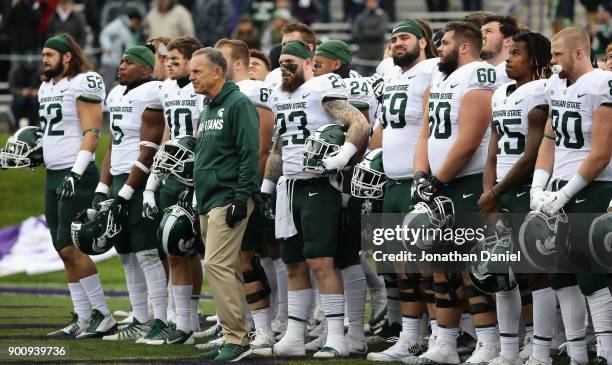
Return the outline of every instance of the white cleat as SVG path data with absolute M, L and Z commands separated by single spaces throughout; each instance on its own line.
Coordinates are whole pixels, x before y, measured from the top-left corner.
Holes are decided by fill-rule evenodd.
M 419 356 L 414 362 L 415 363 L 411 362 L 411 358 L 408 358 L 408 362 L 404 363 L 423 365 L 430 365 L 447 364 L 456 365 L 460 363 L 459 356 L 456 349 L 445 343 L 435 340 L 430 345 L 427 351 Z
M 548 361 L 541 361 L 541 360 L 530 357 L 525 364 L 526 365 L 550 365 L 552 364 L 552 360 L 550 357 L 546 360 Z
M 520 358 L 520 357 L 516 359 L 512 360 L 506 358 L 501 355 L 499 355 L 499 356 L 495 358 L 488 363 L 488 365 L 521 365 L 523 364 Z
M 526 363 L 531 356 L 533 351 L 533 336 L 526 336 L 523 342 L 523 347 L 519 353 L 519 358 L 522 363 Z
M 206 343 L 200 344 L 196 344 L 195 347 L 200 350 L 206 351 L 210 351 L 218 349 L 224 344 L 224 337 L 222 336 L 220 337 L 212 340 Z
M 272 351 L 272 347 L 275 343 L 272 331 L 266 331 L 263 329 L 256 329 L 252 336 L 250 343 L 250 346 L 253 354 L 263 356 L 269 356 Z
M 98 309 L 94 309 L 91 316 L 89 326 L 85 331 L 76 336 L 77 339 L 94 338 L 99 338 L 110 334 L 114 332 L 117 328 L 117 323 L 115 319 L 112 314 L 104 315 Z
M 345 338 L 342 336 L 342 341 L 336 342 L 338 343 L 333 344 L 333 347 L 327 344 L 320 350 L 313 355 L 313 358 L 343 358 L 349 356 L 349 348 Z
M 221 331 L 222 330 L 220 325 L 214 325 L 203 331 L 199 332 L 198 332 L 201 337 L 195 336 L 197 338 L 207 338 L 214 337 L 216 338 Z
M 90 324 L 90 320 L 81 320 L 76 313 L 72 313 L 72 320 L 65 327 L 47 334 L 48 337 L 53 338 L 66 338 L 64 337 L 72 338 L 81 334 L 88 328 Z
M 117 322 L 118 325 L 128 325 L 132 323 L 134 319 L 134 318 L 132 313 L 129 313 L 129 315 L 123 319 L 118 321 Z
M 106 341 L 135 341 L 140 339 L 145 336 L 149 329 L 149 323 L 142 324 L 135 319 L 132 323 L 122 328 L 116 333 L 112 335 L 108 335 L 101 338 Z
M 422 347 L 417 343 L 406 340 L 398 340 L 394 345 L 381 352 L 372 352 L 367 354 L 367 360 L 376 361 L 389 362 L 396 361 L 400 361 L 409 357 L 416 357 L 422 353 Z
M 305 345 L 303 341 L 301 343 L 287 338 L 285 335 L 280 341 L 273 345 L 271 355 L 278 356 L 305 356 L 306 352 Z
M 116 317 L 127 317 L 131 315 L 131 312 L 129 311 L 117 310 L 112 314 Z
M 286 332 L 288 321 L 286 320 L 282 321 L 278 319 L 274 319 L 271 323 L 271 327 L 272 331 L 276 334 L 283 334 Z
M 475 349 L 471 356 L 463 363 L 466 365 L 478 365 L 487 364 L 494 359 L 499 356 L 500 352 L 499 346 L 495 344 L 491 344 L 483 343 L 479 341 L 476 345 Z

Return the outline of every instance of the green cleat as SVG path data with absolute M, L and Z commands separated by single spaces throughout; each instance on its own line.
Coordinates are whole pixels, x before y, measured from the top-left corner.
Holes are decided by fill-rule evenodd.
M 152 323 L 150 328 L 144 337 L 136 341 L 136 343 L 142 343 L 152 345 L 160 345 L 164 344 L 169 333 L 170 328 L 168 324 L 159 319 L 155 319 Z
M 214 361 L 225 362 L 233 362 L 238 361 L 250 355 L 252 351 L 249 345 L 242 346 L 234 344 L 229 344 L 225 343 L 220 349 L 218 353 L 218 356 L 214 358 Z
M 175 329 L 171 330 L 166 339 L 166 344 L 188 344 L 190 345 L 195 343 L 195 340 L 193 330 L 186 333 L 181 330 Z

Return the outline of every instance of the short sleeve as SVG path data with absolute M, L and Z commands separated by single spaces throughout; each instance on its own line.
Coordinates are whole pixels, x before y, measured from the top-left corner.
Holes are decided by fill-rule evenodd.
M 150 86 L 144 92 L 143 99 L 143 105 L 144 109 L 160 111 L 163 110 L 161 96 L 162 83 L 158 81 L 152 81 Z
M 76 98 L 83 101 L 95 103 L 102 103 L 104 100 L 106 95 L 105 92 L 105 86 L 103 80 L 101 76 L 95 72 L 89 72 L 82 74 L 78 75 L 76 79 Z
M 328 98 L 335 98 L 348 99 L 348 91 L 345 84 L 344 80 L 339 76 L 335 74 L 330 73 L 317 77 L 317 82 L 312 86 L 316 89 L 312 91 L 319 93 L 321 95 L 321 99 Z
M 484 89 L 493 90 L 498 86 L 498 80 L 496 72 L 494 67 L 488 64 L 483 62 L 479 62 L 478 66 L 473 69 L 470 73 L 467 80 L 468 85 L 466 91 Z
M 591 87 L 583 91 L 589 94 L 589 100 L 592 110 L 596 110 L 599 106 L 604 105 L 612 108 L 612 72 L 608 71 L 602 71 L 601 75 L 597 75 L 594 83 L 595 83 L 594 87 Z
M 539 81 L 535 81 L 535 83 L 534 87 L 532 91 L 533 103 L 532 102 L 533 107 L 537 107 L 543 105 L 547 105 L 548 103 L 547 99 L 546 98 L 546 86 L 547 80 L 537 80 Z

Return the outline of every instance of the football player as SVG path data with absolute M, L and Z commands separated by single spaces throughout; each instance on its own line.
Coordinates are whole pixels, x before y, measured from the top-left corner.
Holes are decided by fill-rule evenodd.
M 344 315 L 344 300 L 342 284 L 334 269 L 334 257 L 337 247 L 341 202 L 340 192 L 331 183 L 367 138 L 369 130 L 367 119 L 347 101 L 348 93 L 341 78 L 333 74 L 313 77 L 313 55 L 310 46 L 300 41 L 290 41 L 283 47 L 280 58 L 283 80 L 281 89 L 273 92 L 271 102 L 277 120 L 278 138 L 268 159 L 262 193 L 271 193 L 281 174 L 285 180 L 280 184 L 286 184 L 288 195 L 277 194 L 277 205 L 283 205 L 294 214 L 282 218 L 294 221 L 297 232 L 281 243 L 281 253 L 289 274 L 289 320 L 286 333 L 273 348 L 273 353 L 283 355 L 305 355 L 304 330 L 311 302 L 312 291 L 308 270 L 312 271 L 319 285 L 322 309 L 326 316 L 328 331 L 327 339 L 324 347 L 313 355 L 318 358 L 346 357 L 350 353 L 344 335 L 343 319 Z M 330 178 L 303 169 L 304 144 L 307 138 L 319 128 L 328 124 L 344 125 L 347 129 L 345 141 L 336 155 L 321 161 L 324 171 Z
M 503 83 L 511 81 L 506 74 L 505 66 L 505 62 L 508 57 L 510 48 L 512 44 L 512 37 L 520 31 L 516 20 L 513 16 L 497 15 L 489 15 L 483 19 L 483 24 L 480 28 L 482 33 L 483 43 L 482 49 L 480 54 L 481 58 L 495 67 L 497 78 L 499 83 Z
M 410 189 L 412 184 L 414 151 L 421 128 L 423 117 L 423 99 L 433 73 L 437 68 L 438 58 L 427 58 L 427 48 L 430 41 L 419 24 L 411 19 L 406 19 L 398 24 L 391 32 L 391 55 L 398 72 L 385 75 L 380 123 L 374 135 L 382 135 L 383 163 L 387 177 L 383 205 L 383 213 L 408 213 L 414 206 L 410 200 Z M 407 275 L 401 267 L 395 275 L 387 275 L 385 279 L 389 298 L 386 335 L 378 334 L 383 337 L 399 336 L 399 340 L 392 346 L 384 351 L 368 354 L 368 359 L 380 361 L 396 361 L 412 356 L 420 355 L 422 351 L 419 344 L 421 318 L 426 309 L 424 298 L 419 295 L 422 291 L 421 286 L 431 282 L 431 275 L 422 278 L 419 274 Z M 435 320 L 435 314 L 432 310 L 430 319 Z M 435 321 L 431 325 L 435 332 Z
M 189 79 L 189 61 L 193 52 L 203 47 L 196 38 L 188 36 L 175 38 L 167 44 L 166 67 L 169 79 L 162 83 L 159 92 L 166 121 L 163 141 L 180 136 L 192 136 L 196 128 L 196 124 L 203 104 L 203 96 L 194 92 L 192 84 Z M 198 312 L 202 273 L 199 253 L 184 256 L 168 257 L 171 282 L 170 289 L 173 293 L 176 315 L 176 328 L 169 333 L 166 343 L 173 344 L 183 343 L 190 344 L 194 343 L 193 333 L 200 331 Z M 143 217 L 153 220 L 157 219 L 158 213 L 175 204 L 179 203 L 179 197 L 183 197 L 182 206 L 191 207 L 193 192 L 193 188 L 187 186 L 171 174 L 164 181 L 159 194 L 159 207 L 158 209 L 155 196 L 159 186 L 159 177 L 155 174 L 149 174 L 143 196 Z M 150 344 L 161 344 L 160 340 L 146 342 Z
M 610 161 L 612 150 L 610 142 L 612 136 L 612 72 L 593 68 L 590 59 L 591 50 L 589 37 L 581 28 L 569 27 L 554 35 L 551 46 L 553 75 L 546 83 L 545 94 L 552 111 L 551 125 L 547 132 L 555 135 L 555 141 L 544 139 L 538 155 L 531 191 L 531 208 L 552 217 L 563 209 L 566 213 L 596 213 L 605 212 L 612 193 L 612 165 Z M 585 364 L 588 360 L 585 343 L 585 296 L 589 307 L 597 341 L 597 364 L 612 363 L 612 298 L 607 283 L 607 273 L 578 273 L 574 274 L 550 274 L 550 282 L 559 300 L 567 339 L 568 353 L 573 363 Z M 569 215 L 569 222 L 572 226 L 568 241 L 578 244 L 585 241 L 585 234 L 589 228 Z M 552 180 L 551 191 L 545 191 L 550 176 Z
M 482 191 L 482 177 L 489 138 L 488 127 L 491 115 L 490 104 L 492 91 L 496 86 L 496 75 L 494 67 L 479 60 L 482 42 L 479 29 L 467 22 L 452 22 L 447 25 L 438 51 L 440 55 L 439 72 L 434 73 L 425 101 L 427 107 L 414 155 L 414 180 L 412 190 L 413 201 L 430 201 L 434 195 L 443 195 L 453 200 L 456 217 L 456 227 L 468 227 L 473 224 L 465 213 L 478 213 L 476 202 Z M 457 341 L 458 328 L 463 306 L 462 279 L 458 273 L 439 273 L 434 273 L 434 286 L 438 334 L 426 352 L 417 359 L 419 363 L 433 364 L 442 363 L 458 364 Z M 484 301 L 480 295 L 470 299 L 474 321 L 484 326 L 477 329 L 480 344 L 468 362 L 487 362 L 498 355 L 498 338 L 495 326 L 495 314 L 491 297 Z
M 273 232 L 273 221 L 265 217 L 260 205 L 251 214 L 241 245 L 240 260 L 244 281 L 246 300 L 251 310 L 255 327 L 255 331 L 250 344 L 254 354 L 259 354 L 263 351 L 267 353 L 274 343 L 274 337 L 271 326 L 270 289 L 268 283 L 268 279 L 259 259 L 255 254 L 263 251 L 264 242 L 274 241 Z M 227 79 L 236 83 L 242 93 L 248 96 L 255 106 L 259 117 L 259 166 L 260 176 L 263 176 L 266 162 L 269 154 L 274 126 L 274 117 L 267 102 L 272 91 L 265 87 L 264 82 L 249 79 L 248 70 L 250 62 L 249 48 L 243 41 L 226 39 L 225 38 L 218 41 L 215 46 L 221 51 L 228 65 Z
M 495 213 L 499 211 L 513 214 L 507 217 L 516 243 L 520 226 L 525 216 L 529 211 L 529 199 L 530 179 L 543 135 L 548 113 L 548 105 L 544 96 L 545 81 L 550 75 L 550 41 L 540 33 L 530 33 L 515 34 L 505 65 L 505 70 L 511 81 L 503 84 L 493 93 L 492 108 L 491 139 L 483 179 L 483 193 L 478 201 L 478 205 L 482 213 Z M 490 364 L 507 365 L 520 365 L 518 330 L 522 302 L 527 306 L 529 297 L 522 297 L 517 286 L 512 291 L 496 292 L 498 322 L 500 334 L 501 350 L 500 356 Z M 536 320 L 538 324 L 543 322 L 554 323 L 555 311 L 550 310 L 556 306 L 554 294 L 548 285 L 547 275 L 534 275 L 530 283 L 538 282 L 538 286 L 533 288 L 533 305 L 537 313 Z M 550 338 L 552 337 L 552 326 L 538 326 L 534 339 L 531 318 L 526 324 L 526 337 L 533 340 L 537 350 L 535 359 L 545 363 L 549 361 Z M 546 327 L 550 329 L 550 333 L 546 332 Z M 484 28 L 491 23 L 485 23 Z
M 39 112 L 42 125 L 42 143 L 44 163 L 47 169 L 45 195 L 45 217 L 49 227 L 53 244 L 63 262 L 75 313 L 69 324 L 60 330 L 49 333 L 48 337 L 71 337 L 84 338 L 102 336 L 116 329 L 116 322 L 109 310 L 95 265 L 90 258 L 73 246 L 71 238 L 71 222 L 79 212 L 89 206 L 95 189 L 95 182 L 99 177 L 94 155 L 98 142 L 102 113 L 101 104 L 105 96 L 104 84 L 100 75 L 95 72 L 80 48 L 69 34 L 62 34 L 46 40 L 42 52 L 42 83 L 38 90 Z
M 268 57 L 261 51 L 257 49 L 250 49 L 249 54 L 250 52 L 249 77 L 251 80 L 255 80 L 264 81 L 266 77 L 270 71 L 270 61 Z
M 145 46 L 133 46 L 126 50 L 119 65 L 118 76 L 119 84 L 107 95 L 106 104 L 110 113 L 112 136 L 103 164 L 101 176 L 94 199 L 94 205 L 110 196 L 114 199 L 109 210 L 123 226 L 120 237 L 114 243 L 125 271 L 127 285 L 133 312 L 133 322 L 120 329 L 116 334 L 103 337 L 104 340 L 119 341 L 117 340 L 160 341 L 166 339 L 169 329 L 167 322 L 167 305 L 168 299 L 166 275 L 158 253 L 159 243 L 156 236 L 156 229 L 150 229 L 158 226 L 160 219 L 159 215 L 152 220 L 143 217 L 143 192 L 153 157 L 161 141 L 164 130 L 163 110 L 159 96 L 161 82 L 154 80 L 152 76 L 155 63 L 155 55 Z M 147 298 L 148 294 L 152 303 L 154 320 L 148 323 Z

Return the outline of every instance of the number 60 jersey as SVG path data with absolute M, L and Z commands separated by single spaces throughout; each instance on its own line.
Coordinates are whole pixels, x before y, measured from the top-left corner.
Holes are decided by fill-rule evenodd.
M 79 151 L 83 136 L 77 111 L 77 100 L 100 103 L 105 99 L 105 89 L 101 76 L 94 72 L 87 72 L 79 74 L 72 78 L 63 78 L 56 84 L 51 81 L 43 82 L 38 90 L 39 112 L 40 119 L 44 133 L 42 141 L 44 160 L 47 170 L 57 170 L 69 168 L 73 166 Z

